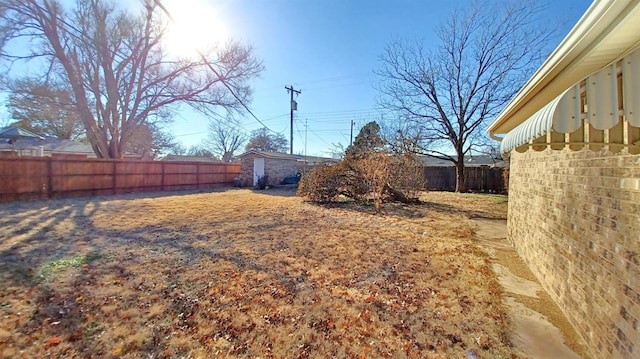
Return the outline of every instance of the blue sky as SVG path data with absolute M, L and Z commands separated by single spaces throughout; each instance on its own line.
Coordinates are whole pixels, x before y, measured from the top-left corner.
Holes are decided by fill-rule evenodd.
M 380 1 L 308 0 L 304 1 L 282 0 L 259 1 L 255 0 L 206 0 L 213 3 L 230 36 L 254 47 L 256 56 L 264 62 L 265 70 L 261 77 L 254 81 L 254 99 L 249 108 L 272 130 L 289 137 L 289 96 L 284 87 L 290 84 L 303 92 L 297 97 L 298 107 L 294 120 L 294 153 L 305 152 L 305 122 L 306 126 L 306 150 L 308 154 L 327 155 L 332 143 L 349 144 L 351 119 L 361 125 L 378 116 L 376 105 L 377 92 L 373 85 L 379 80 L 372 71 L 380 66 L 378 59 L 386 44 L 395 39 L 422 39 L 433 47 L 438 43 L 432 29 L 448 16 L 455 7 L 468 5 L 471 1 L 421 0 Z M 547 12 L 550 24 L 560 24 L 561 32 L 555 42 L 559 42 L 591 4 L 590 0 L 565 0 L 552 2 Z M 199 143 L 206 134 L 206 119 L 185 116 L 176 120 L 172 127 L 174 134 L 187 146 Z M 248 114 L 241 121 L 242 127 L 248 131 L 262 126 Z
M 381 66 L 377 58 L 392 39 L 412 40 L 423 39 L 427 47 L 435 48 L 437 40 L 433 32 L 434 27 L 448 16 L 455 7 L 468 6 L 472 1 L 460 0 L 371 0 L 365 1 L 325 0 L 189 0 L 205 4 L 212 11 L 211 22 L 217 24 L 204 36 L 215 38 L 217 31 L 244 44 L 253 46 L 256 57 L 263 61 L 266 70 L 252 84 L 255 90 L 253 102 L 248 105 L 255 115 L 273 131 L 289 136 L 289 95 L 283 87 L 291 85 L 303 92 L 297 97 L 298 107 L 294 123 L 294 152 L 315 155 L 328 155 L 333 144 L 349 145 L 350 120 L 361 125 L 379 116 L 376 106 L 377 92 L 373 86 L 378 80 L 373 71 Z M 206 137 L 208 118 L 186 109 L 178 113 L 169 129 L 186 148 L 198 144 Z M 551 0 L 547 14 L 550 24 L 560 24 L 560 33 L 553 45 L 559 42 L 590 5 L 591 0 Z M 239 118 L 242 129 L 247 132 L 262 126 L 248 114 Z M 188 0 L 175 1 L 186 9 Z M 355 137 L 359 128 L 354 128 Z

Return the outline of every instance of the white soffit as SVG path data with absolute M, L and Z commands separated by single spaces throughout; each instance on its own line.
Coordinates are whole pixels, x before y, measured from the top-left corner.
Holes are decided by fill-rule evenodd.
M 497 117 L 488 129 L 489 134 L 507 133 L 522 123 L 544 106 L 564 92 L 575 83 L 601 69 L 638 46 L 640 39 L 640 0 L 595 0 L 575 26 L 545 62 Z
M 615 62 L 589 76 L 585 80 L 586 105 L 583 113 L 581 98 L 581 88 L 580 81 L 554 99 L 525 121 L 506 134 L 501 143 L 501 153 L 507 153 L 514 149 L 526 149 L 520 146 L 532 144 L 538 148 L 550 145 L 554 148 L 562 148 L 566 144 L 571 145 L 573 141 L 585 144 L 594 143 L 611 145 L 618 150 L 625 146 L 637 147 L 637 131 L 640 126 L 640 48 L 623 58 L 620 64 L 623 88 L 622 110 L 619 109 L 618 68 Z M 605 136 L 585 135 L 584 126 L 588 133 L 596 134 L 592 131 L 605 131 L 618 126 L 618 132 L 622 132 L 619 123 L 622 119 L 626 122 L 627 130 L 620 135 L 613 134 Z M 564 134 L 575 134 L 566 140 Z M 545 135 L 553 133 L 553 141 Z
M 505 135 L 501 143 L 501 153 L 507 153 L 514 149 L 530 142 L 532 140 L 544 136 L 551 131 L 553 124 L 553 119 L 556 114 L 558 107 L 563 107 L 558 105 L 569 91 L 567 91 L 556 98 L 537 112 L 532 116 Z

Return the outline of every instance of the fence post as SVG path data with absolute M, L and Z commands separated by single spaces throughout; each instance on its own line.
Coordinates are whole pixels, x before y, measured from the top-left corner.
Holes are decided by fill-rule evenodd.
M 53 159 L 52 157 L 47 157 L 47 198 L 51 199 L 52 197 L 53 199 L 53 172 L 52 167 L 53 167 L 52 163 Z
M 197 171 L 196 175 L 197 183 L 197 188 L 199 191 L 201 187 L 200 171 L 200 162 L 196 162 L 196 167 Z
M 165 162 L 163 161 L 161 161 L 161 191 L 164 191 L 165 189 Z
M 116 185 L 117 165 L 117 161 L 115 160 L 111 160 L 113 165 L 112 168 L 112 194 L 116 195 Z

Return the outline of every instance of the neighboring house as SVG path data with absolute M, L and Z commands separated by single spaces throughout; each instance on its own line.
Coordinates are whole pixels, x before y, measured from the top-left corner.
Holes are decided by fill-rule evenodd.
M 22 156 L 45 157 L 52 157 L 70 159 L 77 159 L 96 158 L 93 148 L 88 142 L 84 142 L 62 139 L 51 136 L 42 136 L 42 138 L 33 138 L 29 137 L 21 138 L 11 142 L 4 138 L 0 138 L 0 156 Z M 124 159 L 140 159 L 140 154 L 124 153 Z
M 502 137 L 502 151 L 510 155 L 508 238 L 588 346 L 594 358 L 640 358 L 640 0 L 596 0 L 563 41 L 490 126 L 488 131 L 495 138 Z
M 94 158 L 96 157 L 92 147 L 89 143 L 60 139 L 56 137 L 47 136 L 43 136 L 44 139 L 30 138 L 24 138 L 18 139 L 14 145 L 5 140 L 0 140 L 0 155 L 8 155 L 15 154 L 23 156 L 59 156 L 85 158 Z
M 165 161 L 171 161 L 194 162 L 205 162 L 218 163 L 222 163 L 222 161 L 218 159 L 210 157 L 197 156 L 177 155 L 167 155 L 160 160 Z
M 465 167 L 478 167 L 482 166 L 495 167 L 506 167 L 506 162 L 501 157 L 497 157 L 489 155 L 479 155 L 475 156 L 468 156 L 464 158 Z M 422 161 L 426 167 L 454 167 L 454 163 L 448 160 L 427 156 L 422 156 Z
M 284 178 L 304 173 L 315 166 L 322 163 L 329 162 L 335 163 L 339 161 L 335 159 L 312 156 L 296 155 L 292 155 L 284 153 L 259 151 L 251 150 L 237 157 L 242 165 L 242 186 L 253 186 L 257 185 L 258 179 L 266 175 L 268 180 L 268 185 L 276 185 L 281 183 Z

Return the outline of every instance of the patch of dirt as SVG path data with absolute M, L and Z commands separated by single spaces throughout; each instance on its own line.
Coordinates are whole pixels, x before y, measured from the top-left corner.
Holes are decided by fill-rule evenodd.
M 136 195 L 0 204 L 0 357 L 120 357 L 124 358 L 221 357 L 303 358 L 320 357 L 361 358 L 448 358 L 452 357 L 519 358 L 508 339 L 508 317 L 502 305 L 502 291 L 486 254 L 473 241 L 475 226 L 468 218 L 504 218 L 507 214 L 505 197 L 433 193 L 425 194 L 426 204 L 417 206 L 387 205 L 378 216 L 373 208 L 351 205 L 328 209 L 306 203 L 288 191 L 273 190 L 261 192 L 231 189 L 210 193 L 175 193 L 171 195 Z
M 502 220 L 474 219 L 477 229 L 476 235 L 479 244 L 490 256 L 493 262 L 493 268 L 499 279 L 501 286 L 505 289 L 504 302 L 511 320 L 511 339 L 517 349 L 522 351 L 526 356 L 534 358 L 574 358 L 589 357 L 586 347 L 557 305 L 542 288 L 536 278 L 506 239 L 506 221 Z

